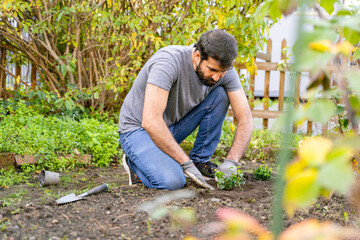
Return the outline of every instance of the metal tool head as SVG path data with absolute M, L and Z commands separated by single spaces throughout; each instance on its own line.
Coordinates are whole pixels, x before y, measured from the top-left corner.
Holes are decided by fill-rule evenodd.
M 70 194 L 65 196 L 60 198 L 61 199 L 56 200 L 56 204 L 58 204 L 58 205 L 72 202 L 77 201 L 83 199 L 78 197 L 73 193 Z
M 98 186 L 82 194 L 77 196 L 73 193 L 72 193 L 61 198 L 57 200 L 56 201 L 56 202 L 58 205 L 72 202 L 84 199 L 88 196 L 90 195 L 99 193 L 108 189 L 109 188 L 108 184 L 104 183 L 104 184 Z

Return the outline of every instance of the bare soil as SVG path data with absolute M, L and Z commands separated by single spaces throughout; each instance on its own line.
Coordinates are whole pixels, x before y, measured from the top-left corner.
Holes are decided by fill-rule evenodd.
M 30 184 L 16 185 L 9 188 L 0 188 L 0 239 L 159 239 L 181 239 L 188 235 L 195 236 L 200 239 L 210 239 L 207 226 L 216 220 L 216 210 L 223 207 L 239 209 L 256 218 L 260 223 L 269 228 L 271 224 L 271 217 L 272 187 L 273 179 L 266 181 L 257 180 L 251 172 L 259 166 L 259 162 L 244 161 L 242 167 L 246 181 L 241 190 L 237 188 L 230 191 L 226 191 L 218 189 L 214 180 L 207 181 L 217 189 L 214 191 L 199 188 L 189 180 L 184 188 L 195 192 L 195 197 L 172 201 L 166 206 L 172 206 L 195 209 L 197 222 L 186 227 L 174 227 L 173 219 L 168 216 L 155 220 L 150 218 L 148 212 L 137 210 L 140 204 L 154 200 L 159 197 L 172 192 L 161 190 L 147 189 L 140 184 L 129 187 L 127 176 L 121 165 L 115 164 L 106 168 L 85 168 L 61 174 L 61 179 L 58 185 L 40 188 L 36 174 Z M 308 210 L 299 211 L 290 219 L 285 216 L 285 227 L 308 218 L 333 221 L 342 225 L 358 226 L 356 213 L 350 203 L 345 196 L 334 194 L 328 199 L 321 199 Z M 73 192 L 78 194 L 103 183 L 108 183 L 111 187 L 109 191 L 90 196 L 85 200 L 75 202 L 63 205 L 56 205 L 55 200 L 60 197 Z

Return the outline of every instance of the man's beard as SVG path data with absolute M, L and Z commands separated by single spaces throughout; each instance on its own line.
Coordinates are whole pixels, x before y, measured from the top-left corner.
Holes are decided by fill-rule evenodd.
M 204 74 L 201 70 L 200 67 L 201 61 L 200 62 L 196 67 L 196 71 L 195 71 L 198 77 L 202 84 L 204 84 L 206 86 L 214 86 L 216 83 L 216 81 L 211 78 L 205 78 Z

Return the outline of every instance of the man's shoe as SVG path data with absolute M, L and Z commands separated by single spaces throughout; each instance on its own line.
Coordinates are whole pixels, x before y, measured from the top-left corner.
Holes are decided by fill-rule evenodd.
M 129 178 L 129 185 L 138 184 L 136 183 L 141 183 L 141 181 L 137 176 L 131 169 L 128 162 L 129 160 L 125 153 L 124 152 L 122 160 L 122 164 L 124 168 L 128 174 Z
M 212 178 L 216 177 L 215 176 L 215 170 L 218 166 L 218 165 L 209 161 L 205 163 L 195 163 L 195 165 L 202 174 L 202 175 Z

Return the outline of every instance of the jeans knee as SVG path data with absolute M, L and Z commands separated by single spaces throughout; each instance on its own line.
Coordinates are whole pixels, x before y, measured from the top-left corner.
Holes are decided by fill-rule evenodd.
M 228 107 L 230 103 L 229 100 L 226 90 L 221 86 L 219 86 L 213 90 L 214 92 L 215 97 L 216 95 L 216 100 L 217 104 L 215 105 L 219 105 L 220 104 L 224 106 L 224 107 Z
M 168 190 L 175 190 L 183 188 L 186 182 L 186 179 L 184 175 L 182 174 L 180 175 L 173 175 L 167 178 L 164 178 L 161 184 L 160 183 L 161 187 L 159 188 L 163 189 Z

